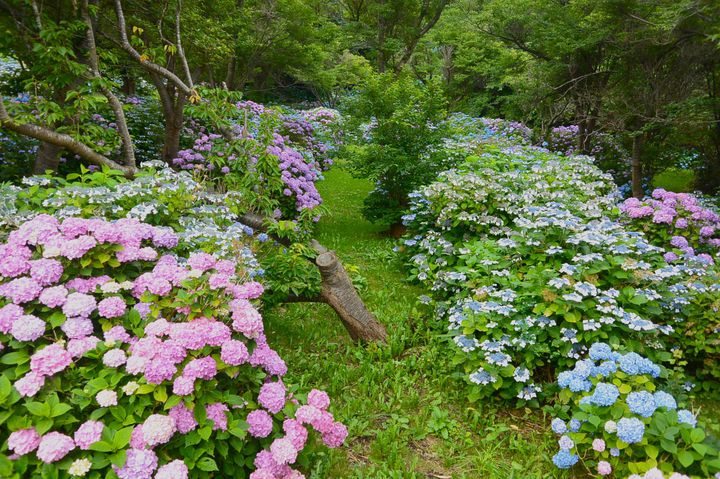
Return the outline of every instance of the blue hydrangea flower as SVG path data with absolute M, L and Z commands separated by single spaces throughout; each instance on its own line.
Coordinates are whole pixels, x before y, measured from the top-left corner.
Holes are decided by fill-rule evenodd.
M 652 394 L 646 391 L 640 391 L 638 392 L 632 392 L 627 396 L 626 401 L 630 411 L 643 417 L 649 417 L 654 413 L 657 406 Z
M 578 377 L 574 377 L 569 383 L 568 387 L 571 391 L 576 393 L 579 392 L 588 392 L 592 386 L 592 383 L 589 381 Z
M 571 453 L 567 450 L 561 450 L 553 456 L 552 461 L 558 468 L 563 469 L 568 469 L 577 463 L 580 458 L 576 455 Z
M 557 434 L 563 434 L 567 431 L 567 427 L 565 423 L 562 419 L 558 418 L 556 418 L 552 420 L 551 425 L 552 430 Z
M 598 376 L 606 377 L 616 372 L 617 370 L 617 366 L 615 362 L 611 360 L 603 362 L 597 366 L 594 367 L 591 372 L 591 376 L 595 377 Z
M 563 388 L 567 388 L 572 380 L 576 377 L 575 376 L 572 371 L 564 371 L 558 374 L 558 376 L 557 381 L 559 386 Z
M 560 448 L 565 450 L 569 450 L 573 448 L 574 447 L 574 443 L 572 439 L 568 436 L 564 435 L 559 439 L 558 443 Z
M 620 453 L 620 450 L 617 448 L 611 448 L 610 451 L 610 455 L 614 457 L 619 457 Z
M 695 428 L 697 421 L 696 417 L 689 410 L 683 409 L 677 411 L 678 417 L 678 423 L 688 424 Z
M 602 343 L 595 343 L 590 347 L 589 351 L 589 355 L 592 360 L 597 361 L 609 360 L 613 358 L 612 357 L 613 352 L 609 345 Z
M 618 388 L 612 384 L 600 382 L 597 385 L 592 395 L 585 398 L 591 404 L 608 407 L 614 404 L 617 400 L 620 394 Z
M 587 379 L 591 372 L 594 366 L 593 362 L 589 360 L 581 360 L 576 362 L 575 367 L 573 371 L 576 377 L 583 379 Z
M 636 353 L 629 353 L 620 357 L 619 364 L 620 369 L 624 372 L 631 375 L 635 375 L 648 374 L 655 378 L 660 375 L 660 368 L 651 361 L 643 357 Z
M 658 408 L 663 407 L 669 410 L 674 410 L 677 408 L 677 404 L 673 396 L 667 392 L 661 391 L 656 391 L 653 396 L 656 404 Z
M 645 426 L 643 422 L 636 418 L 621 418 L 617 423 L 617 435 L 619 439 L 629 444 L 633 444 L 642 441 L 644 434 Z
M 571 419 L 569 423 L 569 428 L 571 432 L 578 432 L 580 429 L 582 424 L 579 420 L 575 419 Z

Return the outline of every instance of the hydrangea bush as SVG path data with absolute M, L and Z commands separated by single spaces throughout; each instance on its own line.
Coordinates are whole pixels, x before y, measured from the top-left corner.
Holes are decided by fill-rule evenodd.
M 679 408 L 675 396 L 660 388 L 661 367 L 635 352 L 620 354 L 605 343 L 595 343 L 589 349 L 588 357 L 578 361 L 572 370 L 558 374 L 558 385 L 562 388 L 558 399 L 562 403 L 570 403 L 569 422 L 559 418 L 552 419 L 551 428 L 559 437 L 559 450 L 552 459 L 557 467 L 564 469 L 582 465 L 600 476 L 626 477 L 630 474 L 651 474 L 645 477 L 663 477 L 663 472 L 674 478 L 681 472 L 697 477 L 707 477 L 720 471 L 720 452 L 715 443 L 711 442 L 692 411 Z
M 326 445 L 334 448 L 342 443 L 348 431 L 328 413 L 329 399 L 324 392 L 312 391 L 306 396 L 281 380 L 288 367 L 265 340 L 262 318 L 252 303 L 262 292 L 261 284 L 247 281 L 242 265 L 201 252 L 182 257 L 172 254 L 179 238 L 170 228 L 156 227 L 129 217 L 115 221 L 69 217 L 61 221 L 49 215 L 40 215 L 20 225 L 0 247 L 0 335 L 2 347 L 0 385 L 3 452 L 0 456 L 0 474 L 4 477 L 104 477 L 112 471 L 121 479 L 236 476 L 244 470 L 252 479 L 305 477 L 292 469 L 306 445 L 310 430 L 318 431 Z
M 552 383 L 557 370 L 567 369 L 591 343 L 608 340 L 651 355 L 655 359 L 670 360 L 671 352 L 657 345 L 670 345 L 690 332 L 698 343 L 705 337 L 692 330 L 694 322 L 683 317 L 688 303 L 700 294 L 718 299 L 717 273 L 696 257 L 668 266 L 663 257 L 664 249 L 651 244 L 643 234 L 627 230 L 612 214 L 619 196 L 609 177 L 594 166 L 591 158 L 582 156 L 560 157 L 535 146 L 488 147 L 459 167 L 441 174 L 439 180 L 414 194 L 411 211 L 404 219 L 412 235 L 402 243 L 411 276 L 433 290 L 438 314 L 446 321 L 455 346 L 455 362 L 463 368 L 467 381 L 475 384 L 470 397 L 474 399 L 498 393 L 505 398 L 536 399 L 544 383 Z
M 241 191 L 247 199 L 252 201 L 252 208 L 277 219 L 318 220 L 318 206 L 323 202 L 315 185 L 322 177 L 322 170 L 331 164 L 326 144 L 317 137 L 315 126 L 298 112 L 290 111 L 286 113 L 249 101 L 243 101 L 236 104 L 232 112 L 238 118 L 226 128 L 225 134 L 212 133 L 202 125 L 196 125 L 197 135 L 191 148 L 181 150 L 172 163 L 178 168 L 192 171 L 196 178 L 212 183 L 216 189 Z
M 667 252 L 666 259 L 671 264 L 682 257 L 695 256 L 710 264 L 714 264 L 720 253 L 720 215 L 711 209 L 705 207 L 696 196 L 686 193 L 675 193 L 661 189 L 655 189 L 650 197 L 643 200 L 632 198 L 625 200 L 620 208 L 625 216 L 625 220 L 633 227 L 640 229 L 654 242 L 663 245 L 672 250 Z

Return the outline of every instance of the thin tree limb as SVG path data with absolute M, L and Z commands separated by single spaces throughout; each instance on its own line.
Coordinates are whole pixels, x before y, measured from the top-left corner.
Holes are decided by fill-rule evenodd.
M 118 28 L 120 36 L 120 47 L 124 50 L 133 58 L 137 61 L 147 70 L 155 73 L 165 78 L 172 83 L 187 96 L 191 96 L 195 94 L 194 90 L 190 87 L 171 71 L 157 64 L 142 57 L 129 42 L 127 35 L 125 18 L 123 12 L 121 0 L 115 0 L 115 8 L 118 21 Z
M 86 35 L 88 47 L 88 60 L 92 76 L 98 81 L 101 91 L 108 101 L 114 113 L 116 122 L 121 139 L 123 151 L 124 165 L 131 167 L 136 167 L 133 143 L 128 127 L 122 104 L 110 89 L 103 84 L 103 80 L 99 68 L 99 63 L 96 44 L 93 24 L 89 13 L 88 4 L 88 0 L 83 0 L 82 7 L 82 17 L 87 26 Z
M 121 171 L 128 177 L 132 177 L 137 172 L 137 168 L 129 166 L 122 165 L 98 153 L 86 145 L 80 142 L 69 135 L 57 132 L 51 129 L 33 124 L 27 123 L 16 123 L 9 115 L 4 105 L 4 101 L 0 96 L 0 127 L 42 141 L 62 147 L 73 153 L 78 155 L 93 164 L 107 167 Z

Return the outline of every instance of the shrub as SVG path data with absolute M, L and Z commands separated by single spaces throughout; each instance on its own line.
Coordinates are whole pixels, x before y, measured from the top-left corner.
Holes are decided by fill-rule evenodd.
M 344 146 L 342 156 L 348 160 L 355 176 L 371 179 L 376 186 L 366 199 L 362 214 L 371 221 L 389 225 L 400 222 L 401 215 L 408 205 L 408 194 L 419 186 L 429 183 L 437 174 L 448 166 L 444 155 L 436 154 L 444 135 L 440 122 L 445 118 L 445 100 L 437 85 L 424 86 L 407 76 L 394 80 L 390 76 L 380 75 L 368 81 L 356 96 L 350 98 L 344 106 L 356 128 L 363 124 L 364 134 L 356 136 L 356 143 Z
M 652 179 L 652 186 L 655 188 L 660 188 L 679 193 L 688 193 L 693 191 L 696 181 L 696 177 L 694 171 L 673 167 L 671 167 L 655 175 Z
M 701 290 L 717 299 L 717 272 L 692 259 L 668 268 L 663 258 L 664 249 L 651 245 L 643 235 L 628 230 L 611 217 L 617 195 L 608 175 L 599 172 L 588 157 L 574 156 L 562 158 L 537 148 L 516 146 L 503 149 L 488 147 L 482 155 L 469 158 L 465 165 L 441 174 L 439 180 L 414 194 L 410 215 L 404 216 L 412 235 L 403 242 L 411 278 L 425 283 L 434 293 L 438 315 L 446 321 L 455 347 L 454 361 L 464 370 L 466 380 L 473 385 L 471 399 L 497 394 L 506 399 L 535 400 L 543 385 L 552 382 L 557 370 L 568 368 L 591 343 L 604 340 L 652 355 L 654 359 L 670 360 L 671 354 L 656 345 L 682 344 L 691 336 L 696 345 L 704 340 L 706 332 L 694 330 L 700 315 L 682 318 L 682 313 Z M 714 370 L 710 355 L 697 350 L 699 362 Z
M 343 442 L 347 430 L 326 411 L 330 401 L 325 394 L 314 390 L 307 397 L 281 382 L 287 366 L 265 340 L 262 318 L 251 302 L 263 292 L 259 283 L 247 282 L 241 265 L 202 252 L 179 258 L 170 254 L 179 239 L 169 228 L 158 228 L 131 218 L 112 221 L 68 217 L 62 221 L 41 214 L 13 231 L 1 248 L 0 286 L 3 354 L 0 381 L 1 417 L 6 426 L 0 434 L 13 456 L 0 455 L 2 477 L 80 475 L 100 479 L 112 470 L 122 479 L 160 477 L 213 477 L 216 473 L 234 477 L 254 465 L 258 470 L 249 477 L 303 477 L 290 469 L 307 442 L 307 425 L 320 432 L 326 445 L 334 447 Z
M 558 383 L 561 388 L 560 403 L 570 403 L 571 415 L 569 423 L 557 418 L 552 421 L 552 430 L 560 436 L 560 451 L 552 458 L 558 468 L 570 468 L 581 460 L 583 466 L 602 476 L 607 476 L 614 472 L 615 477 L 626 477 L 629 473 L 642 474 L 656 467 L 669 474 L 675 471 L 706 477 L 720 470 L 720 452 L 715 444 L 707 438 L 705 430 L 698 425 L 695 415 L 686 409 L 679 409 L 675 398 L 656 384 L 661 373 L 660 367 L 636 353 L 619 354 L 606 343 L 594 343 L 589 350 L 589 357 L 578 361 L 572 370 L 560 373 Z
M 284 115 L 280 112 L 252 102 L 238 102 L 234 112 L 239 118 L 228 126 L 224 135 L 209 132 L 207 128 L 196 125 L 197 136 L 191 148 L 180 151 L 172 163 L 179 168 L 192 171 L 196 178 L 211 184 L 220 191 L 233 190 L 242 192 L 253 209 L 276 219 L 298 219 L 306 222 L 319 219 L 318 206 L 323 202 L 314 184 L 322 178 L 323 164 L 329 166 L 325 144 L 315 138 L 315 128 L 298 115 Z
M 667 253 L 666 258 L 670 264 L 678 260 L 680 256 L 693 257 L 697 255 L 703 260 L 712 264 L 720 251 L 720 215 L 711 209 L 704 207 L 696 196 L 686 193 L 675 193 L 659 188 L 653 191 L 651 197 L 643 200 L 632 198 L 626 199 L 619 209 L 626 215 L 626 223 L 642 231 L 655 243 L 674 250 Z

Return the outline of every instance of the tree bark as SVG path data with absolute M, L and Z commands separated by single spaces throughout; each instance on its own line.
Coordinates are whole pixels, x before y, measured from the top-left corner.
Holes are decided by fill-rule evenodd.
M 365 306 L 346 271 L 334 252 L 327 251 L 318 255 L 315 261 L 322 278 L 322 288 L 320 298 L 335 310 L 353 340 L 372 341 L 380 341 L 384 342 L 388 339 L 385 327 L 380 323 L 376 319 Z
M 104 84 L 99 68 L 99 62 L 96 45 L 93 21 L 89 15 L 88 0 L 84 0 L 82 6 L 82 17 L 87 26 L 86 37 L 88 48 L 88 61 L 92 76 L 98 81 L 101 91 L 106 98 L 114 114 L 118 132 L 122 141 L 123 159 L 124 165 L 130 167 L 134 168 L 136 165 L 133 142 L 128 128 L 123 106 L 111 89 Z
M 367 308 L 358 293 L 345 269 L 335 253 L 329 250 L 313 239 L 309 242 L 311 246 L 318 254 L 314 262 L 320 273 L 322 282 L 320 295 L 316 297 L 296 297 L 288 298 L 288 302 L 323 302 L 333 308 L 353 340 L 387 342 L 387 333 L 385 328 Z M 258 215 L 247 213 L 240 218 L 241 222 L 257 230 L 267 230 L 264 218 Z M 279 242 L 287 245 L 290 241 L 280 238 L 274 238 Z
M 46 142 L 42 142 L 38 148 L 34 164 L 33 165 L 33 175 L 44 175 L 48 170 L 54 173 L 58 172 L 59 160 L 59 155 L 62 148 L 51 143 Z
M 631 181 L 632 189 L 632 195 L 636 198 L 641 198 L 645 195 L 642 186 L 642 154 L 644 139 L 644 134 L 638 134 L 633 137 L 632 154 L 632 177 Z
M 38 125 L 27 123 L 17 123 L 11 118 L 6 110 L 1 97 L 0 98 L 0 127 L 5 128 L 11 131 L 43 141 L 66 149 L 93 164 L 119 170 L 129 177 L 133 176 L 138 170 L 134 167 L 122 165 L 98 153 L 86 145 L 78 141 L 69 135 L 57 132 L 51 129 Z

